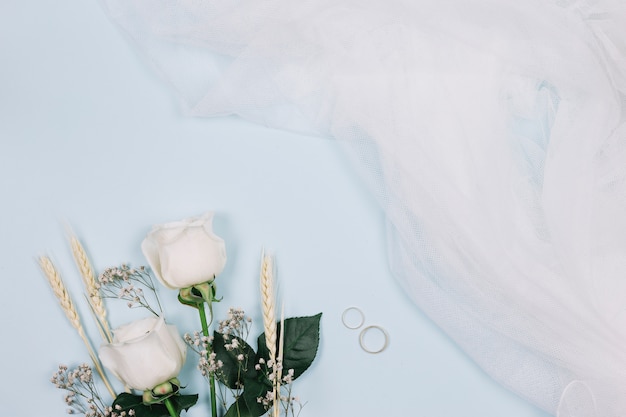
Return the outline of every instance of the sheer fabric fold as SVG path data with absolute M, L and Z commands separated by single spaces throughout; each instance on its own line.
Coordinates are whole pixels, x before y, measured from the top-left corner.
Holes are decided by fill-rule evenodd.
M 102 0 L 109 15 L 166 78 L 191 116 L 237 115 L 270 126 L 336 138 L 345 148 L 377 197 L 388 219 L 388 247 L 391 271 L 415 302 L 494 378 L 538 406 L 560 417 L 626 415 L 626 5 L 624 1 L 396 0 L 258 0 L 208 1 L 184 0 Z

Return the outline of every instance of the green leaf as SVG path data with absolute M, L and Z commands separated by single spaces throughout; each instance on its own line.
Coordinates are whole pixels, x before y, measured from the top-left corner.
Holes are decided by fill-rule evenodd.
M 253 417 L 247 407 L 243 397 L 239 397 L 229 408 L 224 416 L 225 417 Z
M 253 348 L 244 340 L 235 336 L 229 336 L 229 340 L 225 340 L 224 335 L 218 332 L 214 332 L 213 347 L 213 351 L 216 355 L 216 361 L 220 360 L 223 364 L 216 374 L 217 379 L 229 388 L 234 389 L 241 388 L 244 384 L 244 378 L 256 378 L 255 364 L 256 354 Z M 226 350 L 226 344 L 231 344 L 233 339 L 237 340 L 239 345 L 236 349 L 230 350 Z M 239 361 L 236 357 L 241 354 L 245 355 L 243 361 Z
M 171 417 L 165 405 L 161 404 L 144 405 L 143 402 L 142 396 L 135 395 L 127 393 L 120 393 L 115 400 L 112 405 L 115 409 L 118 405 L 122 408 L 118 411 L 128 411 L 133 408 L 136 417 Z M 187 411 L 191 407 L 196 404 L 199 395 L 178 395 L 170 398 L 176 411 L 180 414 L 183 410 Z
M 258 402 L 258 397 L 265 398 L 267 391 L 272 391 L 273 387 L 269 380 L 262 374 L 260 372 L 258 377 L 254 379 L 245 378 L 245 387 L 242 396 L 249 411 L 251 417 L 257 417 L 261 416 L 267 412 L 266 408 L 263 404 Z
M 283 375 L 290 369 L 294 369 L 294 380 L 308 369 L 316 356 L 319 344 L 320 332 L 320 321 L 322 313 L 312 316 L 289 318 L 284 320 L 283 366 Z M 262 357 L 267 361 L 269 357 L 269 352 L 266 345 L 265 335 L 264 333 L 259 336 L 258 341 L 259 350 L 258 357 Z M 277 328 L 278 329 L 277 352 L 281 337 L 280 330 L 280 323 L 278 323 Z
M 179 415 L 182 410 L 187 411 L 198 402 L 198 394 L 194 394 L 192 395 L 182 395 L 176 396 L 171 399 L 174 404 L 175 409 L 177 410 Z

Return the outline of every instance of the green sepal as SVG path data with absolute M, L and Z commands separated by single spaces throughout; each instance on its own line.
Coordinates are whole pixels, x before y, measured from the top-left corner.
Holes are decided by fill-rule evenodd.
M 194 296 L 192 293 L 192 287 L 187 287 L 185 288 L 181 288 L 179 291 L 178 299 L 180 303 L 196 308 L 201 308 L 199 307 L 203 305 L 204 301 L 202 298 Z
M 312 316 L 289 318 L 284 320 L 283 364 L 283 375 L 285 375 L 289 369 L 294 369 L 294 374 L 293 379 L 297 378 L 309 368 L 316 356 L 319 344 L 320 332 L 320 321 L 322 313 Z M 258 338 L 258 359 L 262 358 L 267 361 L 269 358 L 269 351 L 266 344 L 265 334 L 263 333 Z M 276 350 L 278 353 L 278 347 L 282 336 L 280 332 L 280 322 L 277 325 L 277 335 Z
M 142 397 L 145 405 L 161 403 L 166 399 L 178 394 L 180 390 L 181 386 L 180 382 L 177 377 L 171 379 L 158 385 L 151 390 L 145 390 Z
M 215 297 L 216 291 L 216 287 L 214 281 L 210 281 L 198 284 L 189 287 L 181 288 L 179 291 L 178 299 L 182 304 L 197 308 L 201 308 L 204 303 L 208 304 L 210 309 L 213 302 L 218 302 L 222 300 Z
M 126 393 L 120 393 L 112 404 L 113 410 L 119 414 L 122 411 L 134 410 L 135 417 L 171 417 L 169 412 L 164 404 L 158 403 L 148 405 L 144 404 L 142 396 Z M 193 395 L 175 395 L 169 398 L 175 409 L 179 415 L 183 410 L 186 411 L 198 402 L 198 394 Z M 118 411 L 116 406 L 121 407 Z

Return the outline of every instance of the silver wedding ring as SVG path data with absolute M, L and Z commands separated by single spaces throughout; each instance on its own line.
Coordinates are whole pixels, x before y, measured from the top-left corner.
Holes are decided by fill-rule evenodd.
M 347 307 L 342 314 L 342 322 L 345 327 L 349 329 L 356 329 L 360 328 L 363 324 L 365 319 L 363 312 L 359 308 L 355 307 Z M 351 320 L 352 312 L 356 312 L 358 314 L 358 318 L 355 320 Z
M 360 333 L 359 339 L 359 343 L 361 347 L 365 352 L 373 354 L 379 353 L 385 350 L 389 342 L 389 338 L 387 333 L 384 328 L 376 325 L 372 325 L 364 328 Z M 375 330 L 381 333 L 383 337 L 383 342 L 381 346 L 377 348 L 374 348 L 366 346 L 365 337 L 370 330 Z
M 364 328 L 359 335 L 359 343 L 362 349 L 367 353 L 376 354 L 385 350 L 389 343 L 389 336 L 385 329 L 377 325 L 371 325 Z M 349 329 L 359 329 L 364 324 L 365 320 L 364 313 L 357 307 L 352 306 L 345 309 L 342 314 L 341 319 L 344 326 Z M 367 346 L 372 344 L 372 340 L 367 340 L 366 335 L 373 330 L 382 335 L 382 342 L 377 344 L 380 346 Z

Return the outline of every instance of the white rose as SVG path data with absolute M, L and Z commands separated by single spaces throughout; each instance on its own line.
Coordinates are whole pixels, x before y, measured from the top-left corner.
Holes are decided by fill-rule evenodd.
M 166 287 L 175 289 L 186 288 L 198 284 L 212 281 L 216 275 L 222 271 L 226 262 L 226 252 L 224 240 L 213 233 L 212 228 L 213 213 L 209 212 L 201 216 L 155 226 L 142 243 L 142 250 L 150 266 L 157 277 Z
M 178 376 L 186 358 L 186 346 L 178 332 L 176 326 L 166 324 L 163 318 L 150 317 L 127 324 L 114 330 L 113 342 L 109 344 L 103 344 L 98 351 L 101 362 L 123 382 L 131 388 L 144 391 L 151 390 L 158 385 Z

